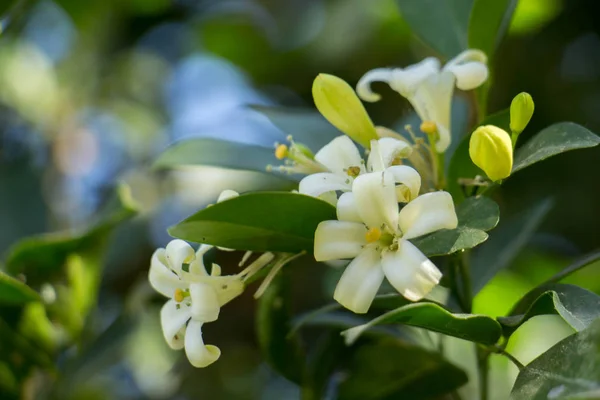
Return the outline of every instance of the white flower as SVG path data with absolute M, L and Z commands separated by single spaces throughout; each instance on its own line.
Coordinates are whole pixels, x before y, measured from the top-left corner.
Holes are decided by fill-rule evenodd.
M 208 274 L 203 262 L 203 254 L 212 247 L 203 244 L 196 254 L 190 245 L 181 240 L 173 240 L 164 248 L 157 249 L 152 257 L 149 278 L 151 286 L 160 293 L 169 298 L 161 311 L 161 323 L 164 336 L 171 349 L 178 349 L 185 348 L 186 355 L 192 365 L 196 367 L 205 367 L 213 363 L 219 358 L 221 353 L 219 348 L 213 345 L 205 345 L 202 336 L 202 324 L 214 321 L 218 318 L 221 307 L 242 293 L 244 287 L 242 275 L 226 276 L 220 276 L 220 268 L 217 264 L 212 265 L 211 275 Z M 183 268 L 185 264 L 189 265 L 187 271 Z
M 457 219 L 452 198 L 448 192 L 435 192 L 422 195 L 409 202 L 399 212 L 398 201 L 397 176 L 409 175 L 406 166 L 395 166 L 382 171 L 364 174 L 354 179 L 352 192 L 342 194 L 337 205 L 338 221 L 325 221 L 320 223 L 315 233 L 314 255 L 317 261 L 353 259 L 344 272 L 335 290 L 334 299 L 357 314 L 367 312 L 385 276 L 393 287 L 405 297 L 413 301 L 419 300 L 429 293 L 434 286 L 438 284 L 441 274 L 434 264 L 416 247 L 407 240 L 439 230 L 457 228 Z M 397 175 L 393 173 L 394 168 L 402 168 Z
M 389 137 L 371 141 L 371 148 L 366 167 L 357 147 L 348 136 L 343 135 L 335 138 L 316 153 L 315 160 L 327 168 L 328 172 L 315 173 L 305 177 L 300 181 L 299 188 L 300 193 L 316 197 L 332 192 L 339 191 L 346 192 L 352 190 L 352 183 L 356 177 L 369 171 L 379 171 L 389 167 L 399 158 L 407 157 L 413 151 L 408 143 Z
M 377 102 L 381 96 L 372 91 L 370 85 L 376 81 L 388 83 L 392 89 L 408 99 L 423 122 L 431 122 L 435 124 L 436 131 L 439 136 L 436 145 L 436 150 L 441 153 L 447 149 L 451 141 L 450 132 L 451 104 L 453 91 L 455 86 L 462 90 L 472 90 L 484 83 L 488 77 L 487 58 L 485 54 L 479 50 L 470 49 L 463 52 L 448 62 L 441 70 L 439 60 L 431 56 L 416 64 L 403 68 L 380 68 L 369 71 L 360 80 L 357 85 L 357 93 L 364 101 Z

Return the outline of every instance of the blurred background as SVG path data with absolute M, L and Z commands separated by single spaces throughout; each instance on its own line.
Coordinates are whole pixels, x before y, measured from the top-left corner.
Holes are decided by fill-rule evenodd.
M 211 137 L 268 146 L 287 136 L 251 105 L 312 108 L 311 83 L 319 72 L 335 74 L 354 84 L 369 69 L 385 66 L 406 66 L 434 53 L 411 34 L 393 0 L 0 0 L 0 250 L 4 253 L 21 238 L 37 233 L 76 229 L 89 223 L 119 180 L 129 184 L 142 213 L 117 230 L 104 263 L 99 303 L 93 314 L 97 341 L 87 345 L 86 362 L 73 369 L 63 386 L 70 388 L 62 398 L 185 399 L 293 399 L 299 396 L 298 388 L 273 373 L 260 359 L 254 331 L 254 303 L 249 292 L 228 306 L 217 322 L 206 327 L 204 338 L 224 351 L 221 360 L 209 369 L 193 370 L 182 353 L 169 350 L 162 337 L 157 314 L 163 301 L 145 284 L 152 250 L 168 243 L 167 227 L 214 200 L 222 189 L 245 191 L 275 187 L 278 180 L 264 173 L 229 171 L 206 167 L 163 172 L 151 169 L 152 162 L 171 143 L 191 137 Z M 522 91 L 530 92 L 536 104 L 535 114 L 521 141 L 554 122 L 569 120 L 600 133 L 600 29 L 594 0 L 520 0 L 509 30 L 493 61 L 495 73 L 488 109 L 492 112 L 508 107 L 513 96 Z M 496 315 L 506 313 L 514 301 L 575 258 L 599 247 L 600 199 L 599 148 L 564 154 L 514 175 L 496 196 L 505 219 L 518 215 L 549 196 L 554 204 L 522 253 L 477 296 L 474 311 Z M 324 267 L 294 268 L 296 313 L 328 303 L 335 279 L 316 280 Z M 396 126 L 412 116 L 408 103 L 382 85 L 383 101 L 365 106 L 377 125 Z M 530 322 L 532 332 L 555 332 L 557 338 L 545 333 L 546 347 L 568 334 L 568 329 L 551 317 Z M 569 280 L 600 294 L 600 269 L 590 267 Z M 497 379 L 506 388 L 515 375 L 501 360 Z M 224 267 L 239 260 L 240 253 L 216 255 Z M 513 350 L 526 358 L 532 349 L 519 349 L 518 337 Z

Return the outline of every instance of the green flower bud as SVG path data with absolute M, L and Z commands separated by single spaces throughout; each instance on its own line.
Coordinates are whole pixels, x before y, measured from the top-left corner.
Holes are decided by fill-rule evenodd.
M 510 108 L 510 128 L 514 135 L 520 134 L 528 124 L 534 112 L 534 103 L 532 97 L 527 92 L 522 92 L 513 98 Z
M 491 180 L 495 181 L 503 179 L 509 176 L 512 170 L 513 160 L 513 150 L 511 138 L 507 132 L 502 129 L 492 125 L 487 125 L 478 127 L 473 133 L 470 140 L 469 153 L 473 163 L 483 170 Z
M 376 130 L 364 107 L 352 87 L 348 85 L 345 81 L 332 75 L 324 74 L 319 74 L 313 83 L 312 92 L 314 101 L 317 108 L 324 117 L 333 125 L 352 139 L 366 148 L 369 148 L 371 140 L 378 139 Z

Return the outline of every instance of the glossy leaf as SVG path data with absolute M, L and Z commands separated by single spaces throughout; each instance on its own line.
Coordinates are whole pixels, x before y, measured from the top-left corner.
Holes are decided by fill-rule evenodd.
M 469 47 L 481 50 L 491 59 L 496 49 L 507 30 L 518 0 L 496 0 L 492 1 L 486 0 L 474 0 L 469 20 L 468 37 Z
M 253 145 L 212 138 L 195 138 L 176 143 L 167 148 L 154 162 L 153 167 L 157 169 L 164 169 L 189 166 L 213 166 L 227 169 L 255 171 L 267 174 L 267 165 L 278 165 L 282 163 L 276 159 L 273 148 Z
M 341 400 L 388 399 L 424 399 L 437 398 L 458 388 L 467 382 L 468 378 L 464 371 L 445 360 L 439 354 L 427 351 L 420 347 L 409 345 L 397 340 L 388 339 L 366 344 L 356 349 L 347 367 L 340 374 L 342 379 L 337 397 Z
M 421 0 L 417 1 L 411 0 L 396 0 L 403 18 L 408 24 L 414 34 L 437 51 L 447 58 L 452 58 L 468 48 L 467 32 L 469 23 L 469 18 L 473 0 Z
M 459 205 L 456 209 L 459 225 L 456 229 L 450 230 L 443 230 L 418 238 L 411 240 L 422 252 L 428 256 L 451 254 L 459 250 L 472 248 L 484 242 L 488 237 L 486 231 L 495 227 L 499 219 L 499 209 L 497 204 L 491 199 L 484 197 L 471 197 Z
M 503 221 L 486 244 L 474 251 L 471 260 L 471 270 L 474 293 L 478 292 L 501 270 L 508 267 L 519 253 L 527 244 L 530 239 L 544 219 L 552 206 L 552 202 L 548 198 L 527 210 Z
M 516 151 L 513 168 L 513 173 L 538 162 L 558 154 L 572 150 L 597 146 L 600 142 L 600 137 L 580 125 L 570 122 L 562 122 L 549 126 L 538 133 Z
M 259 298 L 256 322 L 257 335 L 261 350 L 266 360 L 272 368 L 288 379 L 299 384 L 302 380 L 305 361 L 304 355 L 297 337 L 289 337 L 287 334 L 290 328 L 290 315 L 289 302 L 290 288 L 286 286 L 285 270 L 271 283 L 263 295 Z
M 40 300 L 39 294 L 24 283 L 12 277 L 1 271 L 0 272 L 0 304 L 15 305 L 23 304 L 28 302 Z
M 320 149 L 334 138 L 343 134 L 323 117 L 318 111 L 309 109 L 265 106 L 254 105 L 252 108 L 264 115 L 278 128 L 287 136 L 291 135 L 294 140 L 305 145 L 315 152 Z
M 600 297 L 594 293 L 574 285 L 563 284 L 547 285 L 543 290 L 537 289 L 527 294 L 513 309 L 508 317 L 497 318 L 503 328 L 504 334 L 507 336 L 511 335 L 515 330 L 529 319 L 537 315 L 556 314 L 560 316 L 576 331 L 580 331 L 588 327 L 592 322 L 600 317 Z
M 23 239 L 10 249 L 6 262 L 7 269 L 11 274 L 25 273 L 30 281 L 46 275 L 59 271 L 70 254 L 92 250 L 103 244 L 113 229 L 126 220 L 132 218 L 137 212 L 137 207 L 133 201 L 128 186 L 122 185 L 117 188 L 116 196 L 107 205 L 96 221 L 91 227 L 74 232 L 59 232 L 39 235 Z
M 451 159 L 448 169 L 448 190 L 452 195 L 456 203 L 459 203 L 470 194 L 463 192 L 462 186 L 459 181 L 461 179 L 473 179 L 477 175 L 485 177 L 485 173 L 474 164 L 470 158 L 469 151 L 470 133 L 461 141 Z M 510 125 L 510 110 L 506 109 L 489 116 L 478 125 L 494 125 L 510 132 L 509 123 Z M 466 190 L 473 190 L 471 187 Z
M 350 345 L 356 341 L 364 332 L 372 327 L 382 324 L 398 323 L 418 327 L 470 341 L 486 344 L 495 344 L 501 336 L 501 327 L 497 322 L 488 316 L 467 314 L 453 314 L 435 303 L 423 302 L 407 305 L 386 313 L 374 319 L 366 324 L 355 327 L 342 332 L 346 339 L 346 343 Z
M 170 228 L 169 233 L 174 237 L 190 241 L 242 250 L 296 252 L 304 250 L 312 251 L 315 230 L 320 221 L 336 219 L 336 212 L 333 206 L 321 200 L 300 194 L 287 192 L 258 192 L 246 194 L 209 206 Z
M 512 400 L 582 399 L 597 399 L 600 392 L 600 319 L 597 319 L 586 329 L 568 337 L 555 345 L 530 363 L 519 373 L 511 394 Z
M 326 321 L 330 318 L 332 314 L 338 311 L 345 310 L 341 304 L 334 302 L 299 316 L 294 319 L 293 327 L 290 332 L 290 335 L 294 334 L 305 325 L 310 324 L 316 321 Z M 412 303 L 400 295 L 395 293 L 389 294 L 377 295 L 373 301 L 370 308 L 371 311 L 388 311 Z

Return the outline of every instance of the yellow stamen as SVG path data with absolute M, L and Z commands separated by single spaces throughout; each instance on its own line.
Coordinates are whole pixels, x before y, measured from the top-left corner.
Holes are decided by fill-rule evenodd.
M 431 121 L 425 121 L 421 124 L 420 129 L 421 131 L 429 135 L 434 134 L 437 132 L 437 127 L 435 122 Z
M 366 232 L 365 237 L 367 243 L 373 243 L 379 240 L 382 234 L 381 230 L 379 228 L 373 227 L 375 228 L 371 228 Z
M 179 303 L 183 301 L 185 297 L 184 291 L 182 289 L 178 288 L 175 291 L 174 296 L 174 300 Z
M 360 175 L 360 167 L 356 166 L 352 166 L 347 169 L 347 175 L 348 175 L 354 178 Z
M 281 144 L 277 146 L 275 150 L 275 155 L 277 159 L 281 160 L 287 157 L 288 153 L 288 146 L 284 144 Z

